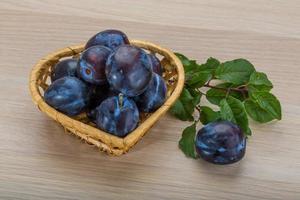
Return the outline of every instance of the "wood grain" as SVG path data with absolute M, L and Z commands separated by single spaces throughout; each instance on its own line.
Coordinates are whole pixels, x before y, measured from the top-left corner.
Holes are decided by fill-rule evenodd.
M 298 0 L 279 1 L 255 0 L 238 1 L 224 0 L 201 1 L 159 0 L 105 1 L 89 0 L 85 1 L 33 0 L 1 0 L 0 5 L 0 110 L 0 199 L 230 199 L 300 199 L 300 75 L 299 71 L 300 55 L 300 5 Z M 215 166 L 200 160 L 195 161 L 184 157 L 177 146 L 183 127 L 188 124 L 176 120 L 168 115 L 162 118 L 150 131 L 142 141 L 127 154 L 121 157 L 109 157 L 70 135 L 66 135 L 61 127 L 36 109 L 29 96 L 28 79 L 31 68 L 41 57 L 62 47 L 85 42 L 92 34 L 107 28 L 117 28 L 126 31 L 130 38 L 148 40 L 195 58 L 201 62 L 210 56 L 225 60 L 242 57 L 251 60 L 258 70 L 266 72 L 275 85 L 274 93 L 281 100 L 283 109 L 283 121 L 261 125 L 251 122 L 253 136 L 249 139 L 245 158 L 239 163 L 227 166 Z

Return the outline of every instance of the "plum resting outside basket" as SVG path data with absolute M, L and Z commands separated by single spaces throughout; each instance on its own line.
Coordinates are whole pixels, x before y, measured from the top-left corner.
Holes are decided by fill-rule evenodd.
M 125 153 L 139 141 L 143 136 L 155 123 L 162 115 L 166 113 L 171 106 L 176 100 L 179 97 L 184 85 L 184 69 L 179 59 L 170 51 L 152 43 L 138 40 L 131 40 L 130 43 L 135 46 L 139 47 L 163 57 L 161 62 L 165 72 L 163 77 L 167 84 L 168 90 L 167 100 L 162 106 L 153 113 L 145 114 L 141 114 L 141 118 L 138 127 L 124 138 L 117 137 L 96 128 L 94 124 L 89 121 L 85 114 L 82 114 L 75 117 L 70 117 L 56 110 L 50 106 L 44 101 L 43 96 L 44 91 L 46 90 L 50 83 L 50 75 L 55 65 L 60 59 L 70 57 L 77 57 L 84 50 L 84 45 L 73 46 L 62 49 L 50 54 L 39 61 L 33 68 L 30 75 L 30 81 L 29 85 L 31 94 L 33 101 L 40 110 L 59 123 L 65 128 L 65 130 L 76 135 L 87 142 L 96 146 L 102 151 L 106 152 L 113 155 L 120 155 Z

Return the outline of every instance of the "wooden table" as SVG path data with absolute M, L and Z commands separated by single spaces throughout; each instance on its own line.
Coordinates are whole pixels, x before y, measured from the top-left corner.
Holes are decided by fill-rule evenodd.
M 300 36 L 300 4 L 298 0 L 280 1 L 259 0 L 233 1 L 229 0 L 209 1 L 200 0 L 188 1 L 155 0 L 111 1 L 87 0 L 83 1 L 37 0 L 1 0 L 0 5 L 0 106 L 0 199 L 129 199 L 250 199 L 300 199 Z M 125 31 L 130 38 L 148 40 L 185 54 L 202 62 L 211 56 L 226 60 L 242 57 L 251 60 L 258 70 L 266 72 L 275 85 L 273 92 L 281 100 L 283 111 L 283 121 L 262 125 L 251 122 L 253 136 L 249 139 L 246 156 L 240 163 L 226 166 L 216 166 L 200 160 L 187 159 L 176 146 L 182 130 L 187 124 L 167 115 L 161 119 L 131 152 L 121 157 L 110 157 L 72 136 L 65 134 L 61 127 L 42 113 L 32 104 L 28 89 L 28 79 L 31 68 L 41 57 L 62 47 L 85 42 L 92 34 L 108 28 L 116 28 Z

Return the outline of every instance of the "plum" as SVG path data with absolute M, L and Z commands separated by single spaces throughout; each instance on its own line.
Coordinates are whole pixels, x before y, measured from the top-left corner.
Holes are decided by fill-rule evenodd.
M 130 97 L 136 96 L 142 94 L 146 89 L 152 77 L 152 68 L 150 60 L 146 52 L 140 48 L 129 45 L 123 45 L 118 48 L 111 54 L 107 60 L 105 72 L 106 72 L 106 76 L 109 83 L 114 89 L 123 94 Z
M 243 133 L 240 127 L 233 123 L 228 121 L 215 121 L 217 122 L 212 122 L 206 125 L 198 131 L 196 138 L 195 144 L 196 150 L 201 158 L 209 162 L 216 164 L 230 164 L 238 161 L 244 157 L 246 146 L 246 138 Z
M 71 76 L 76 77 L 77 65 L 77 59 L 70 58 L 61 61 L 56 64 L 54 68 L 52 73 L 51 74 L 51 81 L 54 82 L 56 80 L 66 76 Z
M 70 116 L 73 116 L 81 113 L 86 107 L 88 103 L 89 99 L 90 92 L 88 86 L 82 81 L 77 78 L 73 77 L 66 76 L 55 81 L 48 87 L 44 94 L 44 98 L 47 103 L 51 106 L 60 111 Z
M 117 30 L 107 30 L 100 32 L 95 35 L 91 38 L 90 38 L 85 47 L 85 49 L 92 47 L 92 46 L 101 45 L 105 46 L 111 49 L 112 50 L 116 49 L 119 46 L 125 44 L 129 44 L 129 41 L 126 35 L 126 34 L 121 31 Z
M 148 53 L 148 56 L 151 62 L 153 71 L 154 72 L 159 75 L 162 76 L 163 72 L 163 69 L 160 61 L 154 54 L 150 53 L 149 55 Z
M 140 111 L 145 112 L 152 112 L 159 108 L 165 102 L 167 95 L 167 88 L 166 83 L 165 83 L 163 78 L 157 74 L 154 73 L 150 82 L 145 92 L 138 96 L 134 98 Z
M 109 48 L 102 46 L 93 46 L 93 47 L 86 49 L 81 55 L 78 62 L 77 72 L 79 77 L 83 79 L 85 81 L 92 84 L 99 85 L 103 85 L 107 84 L 107 81 L 105 73 L 106 62 L 109 55 L 110 55 L 111 51 Z
M 129 98 L 124 96 L 121 94 L 118 96 L 114 96 L 109 98 L 105 100 L 97 107 L 96 112 L 97 110 L 96 117 L 96 123 L 99 128 L 116 136 L 120 137 L 124 137 L 130 132 L 134 130 L 137 126 L 139 119 L 139 114 L 138 109 L 134 101 Z

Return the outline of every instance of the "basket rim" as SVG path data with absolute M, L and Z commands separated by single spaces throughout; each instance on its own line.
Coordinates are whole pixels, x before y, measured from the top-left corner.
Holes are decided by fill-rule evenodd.
M 73 56 L 79 53 L 83 50 L 84 46 L 83 44 L 64 48 L 49 54 L 37 62 L 37 63 L 33 68 L 30 74 L 29 87 L 33 102 L 35 103 L 40 110 L 64 126 L 66 124 L 71 125 L 66 129 L 71 129 L 76 132 L 78 128 L 86 132 L 88 137 L 99 139 L 110 146 L 122 149 L 126 152 L 149 130 L 162 115 L 166 113 L 171 106 L 176 100 L 179 97 L 184 86 L 184 70 L 181 62 L 174 53 L 167 49 L 147 41 L 137 40 L 130 40 L 130 44 L 161 54 L 169 60 L 172 65 L 176 68 L 177 74 L 177 83 L 172 93 L 161 107 L 154 112 L 133 131 L 123 138 L 118 137 L 113 135 L 68 116 L 58 111 L 46 103 L 39 91 L 38 84 L 38 78 L 41 73 L 43 73 L 43 66 L 48 65 L 59 60 L 60 58 L 64 57 Z

